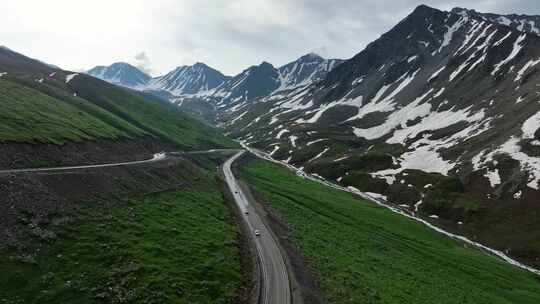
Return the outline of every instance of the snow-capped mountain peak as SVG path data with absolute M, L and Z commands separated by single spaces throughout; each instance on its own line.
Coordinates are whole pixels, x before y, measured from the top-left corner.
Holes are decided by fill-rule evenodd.
M 212 90 L 223 84 L 229 77 L 203 63 L 199 62 L 191 66 L 180 66 L 165 75 L 152 79 L 148 84 L 147 89 L 154 90 L 163 90 L 171 93 L 175 95 L 198 94 Z
M 107 66 L 97 66 L 86 73 L 114 84 L 139 90 L 164 91 L 174 95 L 188 95 L 206 93 L 211 91 L 222 84 L 230 78 L 203 63 L 198 62 L 191 66 L 180 66 L 165 75 L 153 78 L 141 71 L 137 68 L 125 62 L 120 62 Z
M 332 59 L 325 59 L 317 54 L 313 53 L 309 53 L 279 68 L 280 80 L 280 86 L 278 91 L 297 88 L 297 87 L 304 86 L 323 79 L 325 75 L 344 60 Z
M 213 98 L 217 99 L 217 103 L 220 105 L 242 100 L 243 101 L 255 99 L 255 98 L 268 95 L 274 91 L 279 87 L 279 74 L 277 69 L 271 64 L 267 62 L 262 62 L 261 64 L 252 66 L 246 69 L 239 74 L 233 77 L 216 89 L 212 96 Z
M 321 56 L 313 52 L 310 52 L 300 57 L 299 60 L 318 60 L 320 61 L 325 59 Z
M 309 53 L 281 67 L 277 68 L 265 61 L 259 65 L 251 66 L 216 89 L 212 96 L 216 101 L 219 106 L 224 106 L 270 96 L 272 94 L 278 94 L 278 92 L 292 90 L 297 88 L 306 86 L 323 79 L 327 74 L 344 60 L 332 59 L 325 59 L 314 53 Z
M 108 66 L 97 66 L 90 70 L 85 73 L 87 74 L 114 84 L 135 89 L 143 87 L 150 81 L 151 77 L 137 68 L 127 63 L 123 62 L 118 62 Z

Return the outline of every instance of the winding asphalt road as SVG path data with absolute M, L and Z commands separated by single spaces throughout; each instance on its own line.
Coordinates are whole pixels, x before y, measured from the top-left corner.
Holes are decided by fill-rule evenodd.
M 148 163 L 159 161 L 163 160 L 167 158 L 166 153 L 155 153 L 151 159 L 144 160 L 138 161 L 124 162 L 103 164 L 87 165 L 77 166 L 57 167 L 41 168 L 19 169 L 0 170 L 0 174 L 18 173 L 33 172 L 61 171 L 74 170 L 80 169 L 99 168 L 108 167 L 123 166 Z
M 161 161 L 167 159 L 169 155 L 176 156 L 181 156 L 185 154 L 208 154 L 218 152 L 234 152 L 239 150 L 227 149 L 213 149 L 211 150 L 198 151 L 176 152 L 167 152 L 169 153 L 162 152 L 154 154 L 152 158 L 145 160 L 125 162 L 114 163 L 100 164 L 88 165 L 74 166 L 56 167 L 38 168 L 18 169 L 14 169 L 0 170 L 0 174 L 21 173 L 41 172 L 54 171 L 62 171 L 82 169 L 99 168 L 109 167 L 124 166 L 149 163 L 154 162 Z
M 252 239 L 256 245 L 257 253 L 260 264 L 261 279 L 259 304 L 291 304 L 291 293 L 287 268 L 283 257 L 276 241 L 269 230 L 256 212 L 256 209 L 250 204 L 233 174 L 231 168 L 232 163 L 242 155 L 245 151 L 238 152 L 224 163 L 222 168 L 229 188 L 241 213 L 242 218 L 245 222 L 252 234 Z M 54 171 L 64 171 L 81 169 L 98 168 L 134 165 L 155 162 L 166 160 L 170 155 L 175 156 L 180 156 L 183 154 L 204 154 L 216 152 L 233 152 L 239 150 L 221 149 L 213 149 L 215 150 L 183 152 L 159 153 L 154 154 L 152 158 L 146 160 L 126 162 L 102 164 L 76 166 L 41 168 L 20 169 L 0 170 L 0 174 L 25 173 L 34 173 Z M 260 236 L 255 236 L 254 230 L 260 231 Z
M 260 269 L 262 282 L 259 303 L 268 304 L 291 304 L 291 293 L 287 268 L 284 259 L 276 241 L 269 230 L 256 212 L 255 208 L 250 204 L 242 190 L 239 186 L 235 177 L 232 172 L 231 167 L 232 163 L 242 155 L 246 151 L 240 151 L 224 163 L 223 170 L 227 184 L 241 213 L 243 218 L 252 234 L 252 238 L 254 239 L 260 263 Z M 260 230 L 260 236 L 255 236 L 254 231 Z

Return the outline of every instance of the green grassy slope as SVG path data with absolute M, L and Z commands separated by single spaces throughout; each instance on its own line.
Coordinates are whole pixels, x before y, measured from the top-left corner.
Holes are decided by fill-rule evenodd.
M 311 181 L 304 180 L 285 169 L 266 162 L 259 161 L 248 166 L 244 172 L 246 180 L 269 201 L 271 205 L 295 230 L 295 242 L 310 262 L 332 303 L 490 303 L 540 303 L 540 278 L 534 275 L 504 263 L 495 258 L 466 247 L 438 234 L 418 223 L 393 213 L 386 209 L 360 200 L 348 193 L 332 189 Z
M 237 244 L 236 228 L 212 174 L 193 176 L 189 189 L 168 192 L 141 197 L 114 197 L 86 203 L 72 215 L 71 221 L 54 224 L 47 229 L 55 235 L 46 239 L 29 239 L 18 247 L 0 248 L 0 303 L 218 303 L 233 303 L 242 282 L 239 250 Z
M 65 75 L 59 74 L 42 82 L 37 82 L 34 76 L 17 77 L 7 76 L 0 77 L 0 100 L 2 125 L 0 125 L 0 141 L 34 142 L 61 144 L 67 141 L 78 141 L 99 138 L 117 139 L 121 137 L 128 138 L 143 136 L 152 136 L 176 145 L 181 149 L 198 149 L 222 147 L 236 147 L 234 143 L 209 126 L 205 125 L 181 112 L 176 106 L 153 97 L 126 90 L 85 75 L 76 76 L 70 83 L 64 83 Z
M 96 104 L 123 119 L 153 135 L 165 139 L 185 148 L 194 147 L 202 148 L 225 147 L 238 147 L 231 140 L 223 136 L 215 129 L 198 121 L 182 112 L 177 106 L 153 96 L 131 91 L 108 84 L 100 80 L 81 74 L 68 84 L 80 96 Z
M 111 114 L 95 105 L 74 97 L 69 97 L 66 93 L 64 98 L 54 97 L 41 92 L 35 89 L 20 83 L 0 79 L 0 104 L 2 108 L 0 115 L 0 140 L 5 141 L 32 142 L 50 142 L 60 144 L 67 140 L 76 141 L 100 137 L 110 138 L 143 135 L 144 131 Z

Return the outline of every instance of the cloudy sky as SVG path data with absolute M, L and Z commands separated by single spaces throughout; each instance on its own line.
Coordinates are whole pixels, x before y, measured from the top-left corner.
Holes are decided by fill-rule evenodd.
M 0 44 L 35 58 L 73 70 L 79 70 L 120 61 L 130 62 L 155 75 L 166 72 L 177 66 L 203 62 L 231 75 L 239 72 L 249 66 L 266 60 L 277 66 L 287 63 L 308 52 L 314 51 L 325 57 L 348 58 L 360 51 L 366 44 L 375 39 L 407 15 L 419 4 L 424 4 L 447 11 L 455 6 L 466 7 L 486 12 L 507 13 L 540 14 L 540 0 L 534 0 L 348 0 L 107 0 L 18 0 L 0 2 L 0 11 L 4 12 L 0 21 Z

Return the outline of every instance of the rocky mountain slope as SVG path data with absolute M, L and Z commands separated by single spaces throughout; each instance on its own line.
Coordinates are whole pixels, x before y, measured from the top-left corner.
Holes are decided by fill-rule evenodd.
M 118 62 L 113 64 L 109 66 L 97 66 L 90 70 L 86 72 L 87 74 L 106 81 L 114 84 L 126 87 L 135 89 L 142 88 L 147 85 L 151 78 L 151 77 L 137 68 L 127 63 L 122 62 Z
M 540 78 L 537 65 L 540 61 L 540 37 L 527 31 L 525 27 L 512 27 L 491 21 L 468 10 L 445 12 L 420 5 L 414 12 L 351 59 L 334 68 L 322 82 L 269 96 L 256 102 L 235 102 L 220 118 L 225 128 L 234 136 L 253 146 L 267 151 L 277 158 L 338 183 L 376 193 L 412 212 L 419 213 L 441 224 L 460 231 L 521 258 L 537 260 L 540 255 L 540 226 L 537 220 L 540 172 L 540 109 L 538 85 Z
M 214 99 L 218 105 L 240 100 L 245 101 L 254 99 L 258 97 L 268 95 L 280 87 L 280 75 L 277 69 L 269 63 L 264 62 L 256 66 L 251 66 L 222 85 L 208 96 Z

